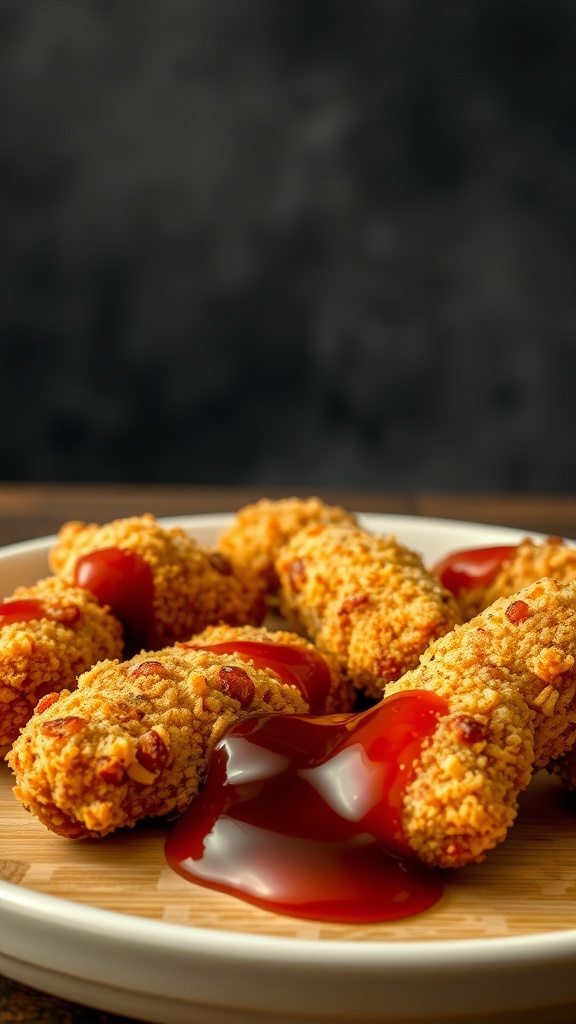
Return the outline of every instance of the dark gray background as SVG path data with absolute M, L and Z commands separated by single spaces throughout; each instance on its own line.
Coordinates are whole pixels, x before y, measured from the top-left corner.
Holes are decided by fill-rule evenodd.
M 399 488 L 573 492 L 576 487 L 576 3 L 572 0 L 185 0 L 3 0 L 0 9 L 0 80 L 2 115 L 0 142 L 0 479 L 142 481 Z

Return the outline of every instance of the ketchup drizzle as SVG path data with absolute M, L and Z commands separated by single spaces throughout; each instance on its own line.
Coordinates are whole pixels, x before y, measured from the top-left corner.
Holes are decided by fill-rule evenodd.
M 6 624 L 36 620 L 46 617 L 46 608 L 42 602 L 33 598 L 28 599 L 19 599 L 7 601 L 0 603 L 0 626 Z
M 433 573 L 438 576 L 444 587 L 457 597 L 462 590 L 466 590 L 481 586 L 487 586 L 496 578 L 504 563 L 514 555 L 518 545 L 502 545 L 489 547 L 456 551 L 442 558 L 433 568 Z
M 246 641 L 241 640 L 204 645 L 189 643 L 182 645 L 191 649 L 212 651 L 216 654 L 236 654 L 244 660 L 251 660 L 257 668 L 274 670 L 282 682 L 298 687 L 307 703 L 312 714 L 320 714 L 325 710 L 327 697 L 331 687 L 331 677 L 330 670 L 325 660 L 317 652 L 288 644 L 260 641 Z
M 151 567 L 138 553 L 114 547 L 109 547 L 90 552 L 78 559 L 74 573 L 74 581 L 76 585 L 91 592 L 101 603 L 109 606 L 111 612 L 123 623 L 127 653 L 154 646 L 154 585 Z
M 298 917 L 345 923 L 364 923 L 400 919 L 428 908 L 438 900 L 443 888 L 438 874 L 419 864 L 402 834 L 401 817 L 403 796 L 425 738 L 433 734 L 439 717 L 447 711 L 446 701 L 429 691 L 406 691 L 390 696 L 365 712 L 324 716 L 280 714 L 250 716 L 234 724 L 217 745 L 212 755 L 205 785 L 166 840 L 166 859 L 174 870 L 191 881 L 230 894 L 269 910 Z

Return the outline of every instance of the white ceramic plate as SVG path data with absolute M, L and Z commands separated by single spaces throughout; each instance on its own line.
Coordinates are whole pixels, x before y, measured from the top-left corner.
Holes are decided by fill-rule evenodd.
M 562 1024 L 576 1021 L 576 928 L 554 924 L 536 934 L 435 940 L 433 935 L 411 941 L 369 941 L 360 933 L 341 940 L 259 934 L 177 924 L 94 907 L 90 902 L 62 899 L 20 884 L 0 881 L 0 970 L 11 978 L 74 1001 L 159 1024 L 335 1024 L 369 1021 L 389 1024 L 507 1022 Z M 524 531 L 430 519 L 370 514 L 362 517 L 365 525 L 376 532 L 391 533 L 423 555 L 428 563 L 454 549 L 513 542 L 525 535 Z M 33 582 L 47 572 L 47 554 L 51 538 L 6 547 L 0 553 L 0 595 L 9 595 L 16 584 Z M 211 543 L 230 517 L 220 515 L 172 519 L 204 543 Z

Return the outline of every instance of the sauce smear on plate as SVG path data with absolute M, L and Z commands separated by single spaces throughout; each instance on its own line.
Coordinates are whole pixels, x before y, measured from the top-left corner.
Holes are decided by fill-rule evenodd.
M 446 712 L 446 702 L 434 693 L 421 690 L 393 694 L 365 712 L 322 716 L 277 714 L 249 716 L 231 727 L 213 751 L 205 786 L 166 840 L 166 857 L 171 867 L 189 880 L 238 897 L 269 910 L 298 917 L 341 923 L 366 923 L 398 919 L 425 910 L 437 902 L 443 890 L 439 875 L 421 865 L 410 851 L 402 833 L 401 814 L 403 795 L 425 738 L 433 734 L 439 717 Z

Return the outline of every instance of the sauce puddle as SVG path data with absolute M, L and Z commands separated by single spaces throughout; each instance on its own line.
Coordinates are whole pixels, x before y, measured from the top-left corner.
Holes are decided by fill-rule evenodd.
M 425 739 L 433 734 L 439 717 L 446 713 L 447 703 L 435 693 L 421 690 L 396 693 L 364 712 L 323 716 L 283 714 L 249 716 L 233 725 L 213 750 L 205 785 L 166 840 L 167 863 L 185 878 L 278 913 L 321 921 L 356 924 L 393 920 L 421 912 L 436 903 L 443 891 L 439 874 L 418 862 L 403 837 L 401 819 L 403 796 Z

